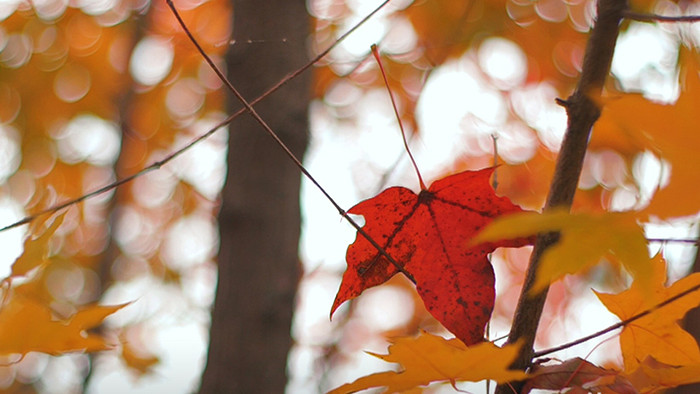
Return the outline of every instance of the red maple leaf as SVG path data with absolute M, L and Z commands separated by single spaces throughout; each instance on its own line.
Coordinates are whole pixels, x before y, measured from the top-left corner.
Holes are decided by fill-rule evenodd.
M 524 238 L 470 246 L 469 241 L 478 231 L 499 216 L 523 211 L 507 198 L 497 196 L 488 182 L 494 168 L 477 171 L 465 171 L 436 181 L 417 195 L 404 187 L 391 187 L 373 198 L 360 202 L 347 212 L 364 216 L 365 224 L 362 228 L 387 254 L 415 279 L 417 290 L 432 315 L 467 345 L 483 341 L 484 329 L 494 307 L 495 289 L 495 275 L 486 255 L 498 247 L 517 247 L 531 243 L 532 239 Z M 346 256 L 348 266 L 332 308 L 331 315 L 345 301 L 359 296 L 362 291 L 385 282 L 400 270 L 363 236 L 358 234 L 354 243 L 349 246 Z

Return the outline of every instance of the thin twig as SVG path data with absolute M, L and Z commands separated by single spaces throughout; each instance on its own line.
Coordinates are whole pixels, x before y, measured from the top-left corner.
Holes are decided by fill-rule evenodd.
M 661 302 L 650 308 L 631 317 L 597 332 L 570 342 L 554 347 L 532 353 L 534 358 L 539 357 L 569 348 L 588 341 L 595 338 L 599 337 L 619 328 L 626 326 L 635 321 L 640 319 L 665 306 L 695 291 L 700 290 L 700 283 L 672 297 Z
M 495 191 L 498 187 L 498 169 L 499 165 L 498 160 L 498 145 L 497 141 L 499 136 L 495 132 L 491 134 L 493 150 L 493 167 L 494 169 L 492 181 L 492 186 Z
M 667 16 L 654 14 L 649 14 L 639 13 L 627 10 L 622 13 L 624 18 L 638 21 L 643 22 L 653 22 L 674 23 L 683 22 L 687 23 L 691 23 L 700 21 L 700 15 Z
M 79 197 L 62 202 L 27 216 L 13 223 L 0 228 L 0 232 L 6 231 L 34 221 L 39 217 L 47 214 L 51 214 L 75 204 L 110 191 L 120 186 L 161 167 L 187 151 L 201 141 L 209 137 L 221 128 L 227 125 L 246 111 L 245 107 L 241 109 L 220 122 L 203 134 L 193 139 L 183 147 L 171 153 L 162 159 L 153 163 L 137 172 L 130 175 L 122 179 L 106 185 L 93 191 Z M 251 105 L 255 105 L 291 80 L 308 69 L 330 53 L 331 49 L 332 50 L 392 0 L 386 0 L 345 33 L 339 37 L 336 41 L 323 51 L 300 68 L 287 75 L 261 95 L 250 102 Z
M 647 238 L 647 241 L 651 243 L 681 243 L 694 244 L 696 245 L 700 243 L 700 240 L 696 239 L 675 239 L 655 238 Z
M 313 183 L 326 198 L 336 209 L 342 217 L 346 219 L 369 243 L 399 271 L 415 284 L 417 280 L 407 271 L 392 257 L 368 234 L 347 213 L 330 195 L 310 173 L 301 162 L 280 138 L 260 116 L 252 106 L 233 85 L 206 53 L 189 30 L 171 0 L 166 0 L 174 15 L 185 32 L 198 51 L 221 80 L 236 97 L 250 114 L 264 129 L 283 150 L 285 154 L 289 157 L 307 179 Z

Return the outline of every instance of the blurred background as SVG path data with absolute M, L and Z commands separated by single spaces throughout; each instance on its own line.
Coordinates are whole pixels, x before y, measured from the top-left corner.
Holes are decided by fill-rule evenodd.
M 496 173 L 497 193 L 528 209 L 539 210 L 543 204 L 566 123 L 566 113 L 554 100 L 568 97 L 575 84 L 596 6 L 592 0 L 480 0 L 466 1 L 392 0 L 312 68 L 305 167 L 345 210 L 393 184 L 418 189 L 418 181 L 406 155 L 389 97 L 369 47 L 377 42 L 415 158 L 427 183 L 456 171 L 501 164 Z M 222 83 L 190 43 L 163 0 L 2 0 L 0 12 L 0 227 L 134 173 L 203 135 L 232 112 Z M 206 363 L 211 310 L 216 294 L 222 190 L 227 174 L 226 154 L 231 130 L 221 129 L 169 163 L 117 189 L 71 207 L 52 244 L 51 264 L 41 273 L 42 289 L 57 314 L 68 315 L 82 305 L 132 303 L 107 319 L 102 332 L 120 344 L 110 352 L 58 356 L 30 353 L 20 362 L 0 365 L 0 388 L 5 392 L 79 393 L 185 393 L 197 390 Z M 345 250 L 356 234 L 314 185 L 302 178 L 300 200 L 290 200 L 293 208 L 300 204 L 302 220 L 298 262 L 301 270 L 291 329 L 281 327 L 282 335 L 291 331 L 286 388 L 289 393 L 321 393 L 366 374 L 393 367 L 364 352 L 385 353 L 389 337 L 417 334 L 421 329 L 449 336 L 424 308 L 411 283 L 400 275 L 341 307 L 330 321 L 328 315 L 345 267 Z M 236 37 L 235 4 L 225 0 L 182 0 L 174 2 L 196 39 L 215 62 L 225 68 L 227 53 L 292 50 L 306 60 L 313 58 L 381 4 L 379 0 L 306 0 L 307 20 L 298 19 L 302 39 L 277 31 L 266 21 L 268 35 Z M 679 96 L 679 54 L 682 48 L 697 48 L 700 31 L 698 24 L 654 24 L 625 21 L 616 51 L 607 93 L 636 92 L 661 103 L 673 103 Z M 672 171 L 663 158 L 594 131 L 573 209 L 584 211 L 627 210 L 645 206 L 658 185 L 664 185 Z M 547 347 L 591 333 L 616 322 L 589 290 L 619 291 L 629 283 L 627 277 L 605 262 L 583 274 L 553 284 L 536 346 Z M 492 256 L 497 278 L 497 301 L 489 333 L 491 340 L 507 336 L 530 248 L 498 249 Z M 670 262 L 671 281 L 688 274 L 696 258 L 694 245 L 650 243 L 651 253 L 661 250 Z M 580 354 L 600 363 L 620 363 L 613 335 L 554 355 L 561 359 Z M 669 15 L 700 14 L 700 7 L 693 1 L 632 0 L 632 10 Z M 0 275 L 7 276 L 27 233 L 26 226 L 0 233 Z M 697 238 L 696 217 L 648 225 L 649 238 Z M 430 387 L 430 393 L 454 392 L 450 385 Z M 472 392 L 485 392 L 484 384 L 458 386 Z M 274 14 L 262 7 L 256 15 L 262 22 Z M 249 168 L 274 165 L 261 158 Z M 303 65 L 289 64 L 285 74 Z

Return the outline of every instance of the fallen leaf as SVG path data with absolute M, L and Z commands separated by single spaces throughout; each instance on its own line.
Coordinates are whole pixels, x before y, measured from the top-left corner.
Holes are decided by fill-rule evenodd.
M 651 284 L 652 270 L 644 231 L 638 223 L 634 213 L 612 212 L 597 214 L 571 214 L 565 209 L 557 209 L 545 213 L 524 212 L 497 219 L 480 233 L 472 242 L 488 241 L 528 236 L 533 234 L 549 232 L 560 232 L 560 238 L 558 242 L 546 250 L 541 259 L 533 292 L 541 290 L 551 283 L 567 274 L 574 274 L 599 262 L 602 258 L 606 258 L 625 267 L 640 283 Z
M 449 382 L 454 385 L 458 381 L 471 381 L 494 380 L 500 383 L 527 378 L 527 373 L 507 369 L 517 355 L 520 345 L 507 345 L 501 348 L 488 341 L 471 346 L 466 346 L 457 339 L 447 339 L 424 332 L 416 338 L 405 337 L 392 340 L 387 355 L 370 354 L 385 361 L 400 364 L 402 368 L 401 372 L 389 371 L 377 373 L 362 377 L 353 382 L 332 390 L 329 394 L 351 393 L 375 387 L 386 387 L 386 393 L 403 392 L 435 382 Z
M 372 198 L 359 203 L 347 212 L 365 216 L 364 231 L 371 237 L 399 264 L 415 278 L 417 290 L 431 314 L 449 330 L 468 345 L 482 341 L 485 326 L 489 319 L 494 305 L 494 271 L 486 255 L 499 246 L 517 247 L 531 243 L 529 238 L 467 246 L 470 238 L 496 217 L 523 211 L 504 197 L 497 197 L 489 183 L 493 168 L 476 171 L 466 171 L 438 180 L 417 195 L 404 187 L 392 187 Z M 346 256 L 348 266 L 331 310 L 331 315 L 345 301 L 359 296 L 365 289 L 385 282 L 399 271 L 366 239 L 359 233 L 354 243 L 349 246 Z
M 691 334 L 681 328 L 679 322 L 689 310 L 700 305 L 700 291 L 695 291 L 654 311 L 649 314 L 624 326 L 620 335 L 620 344 L 626 372 L 637 368 L 641 360 L 652 357 L 662 363 L 673 365 L 687 365 L 700 364 L 700 350 L 696 341 Z M 619 294 L 596 293 L 601 302 L 613 313 L 623 320 L 645 311 L 670 298 L 700 284 L 700 273 L 692 274 L 676 282 L 671 287 L 666 287 L 666 263 L 660 255 L 652 259 L 653 274 L 651 286 L 642 286 L 635 280 L 629 289 Z

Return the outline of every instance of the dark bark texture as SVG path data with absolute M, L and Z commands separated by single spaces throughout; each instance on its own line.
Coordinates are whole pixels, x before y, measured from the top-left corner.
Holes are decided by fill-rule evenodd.
M 227 182 L 224 188 L 219 219 L 221 243 L 218 262 L 219 277 L 212 320 L 208 358 L 200 389 L 200 393 L 283 393 L 287 380 L 286 372 L 287 354 L 292 344 L 290 332 L 296 290 L 301 271 L 298 256 L 300 225 L 299 196 L 300 172 L 258 123 L 247 113 L 232 122 L 230 129 Z M 290 72 L 307 62 L 306 44 L 310 28 L 304 0 L 234 0 L 234 41 L 227 56 L 228 78 L 247 100 L 252 100 Z M 310 98 L 311 76 L 307 73 L 299 76 L 254 107 L 259 114 L 300 159 L 308 143 L 307 110 Z M 232 96 L 230 113 L 242 107 Z

